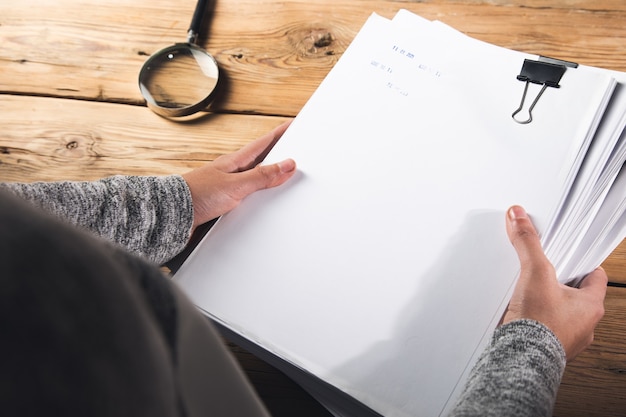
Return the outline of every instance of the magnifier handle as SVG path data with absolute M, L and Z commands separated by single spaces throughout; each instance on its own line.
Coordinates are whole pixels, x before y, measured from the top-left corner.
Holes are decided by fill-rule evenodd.
M 202 22 L 208 2 L 210 0 L 198 0 L 192 19 L 187 35 L 187 43 L 197 44 L 198 35 L 202 25 Z

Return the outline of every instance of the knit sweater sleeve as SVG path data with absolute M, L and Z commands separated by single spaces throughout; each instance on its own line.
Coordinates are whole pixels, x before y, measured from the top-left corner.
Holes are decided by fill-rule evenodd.
M 4 188 L 37 206 L 77 226 L 90 231 L 156 263 L 160 264 L 170 259 L 182 250 L 190 238 L 193 222 L 193 211 L 190 191 L 184 179 L 177 175 L 160 177 L 114 176 L 91 182 L 81 182 L 69 181 L 61 182 L 9 183 L 0 184 Z
M 508 323 L 496 329 L 489 345 L 484 351 L 472 371 L 461 395 L 450 417 L 486 416 L 505 416 L 530 417 L 551 416 L 557 393 L 566 363 L 565 351 L 556 337 L 547 327 L 535 321 L 523 319 Z

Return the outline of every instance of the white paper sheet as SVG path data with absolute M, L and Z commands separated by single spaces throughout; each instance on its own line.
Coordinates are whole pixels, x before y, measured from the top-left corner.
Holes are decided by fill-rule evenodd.
M 568 70 L 561 81 L 561 88 L 545 92 L 531 125 L 519 125 L 510 118 L 519 101 L 524 84 L 516 80 L 526 54 L 464 41 L 458 48 L 458 39 L 424 25 L 424 31 L 408 31 L 374 14 L 266 159 L 270 163 L 290 156 L 297 161 L 299 173 L 286 185 L 251 195 L 240 207 L 220 219 L 175 277 L 194 301 L 214 319 L 288 361 L 334 385 L 384 416 L 439 415 L 454 399 L 466 373 L 505 308 L 519 265 L 504 231 L 505 210 L 512 204 L 523 204 L 543 231 L 560 208 L 589 142 L 602 105 L 614 84 L 613 78 L 600 72 Z

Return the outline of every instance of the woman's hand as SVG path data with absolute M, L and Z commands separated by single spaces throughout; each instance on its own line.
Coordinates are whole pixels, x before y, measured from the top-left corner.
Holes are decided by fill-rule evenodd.
M 296 172 L 296 163 L 290 159 L 270 165 L 259 165 L 289 126 L 290 122 L 286 122 L 235 152 L 231 154 L 221 156 L 208 164 L 184 174 L 183 177 L 187 183 L 191 192 L 194 212 L 194 228 L 206 222 L 222 215 L 233 209 L 247 196 L 257 191 L 281 185 L 290 178 Z
M 604 301 L 608 279 L 603 269 L 598 268 L 585 278 L 579 288 L 569 287 L 558 282 L 554 268 L 543 252 L 538 234 L 525 210 L 518 206 L 512 206 L 507 213 L 507 233 L 518 255 L 521 267 L 520 276 L 507 310 L 503 318 L 503 324 L 514 320 L 526 318 L 538 321 L 550 328 L 560 341 L 565 351 L 567 359 L 570 360 L 583 351 L 593 340 L 595 327 L 604 314 Z

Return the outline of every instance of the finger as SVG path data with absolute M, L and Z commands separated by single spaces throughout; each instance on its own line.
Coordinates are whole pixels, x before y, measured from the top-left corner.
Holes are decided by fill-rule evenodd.
M 517 253 L 522 267 L 522 269 L 532 267 L 533 265 L 544 264 L 547 260 L 542 248 L 539 236 L 526 211 L 521 206 L 512 206 L 507 212 L 507 231 L 509 238 Z
M 260 165 L 255 168 L 236 174 L 235 179 L 236 183 L 233 189 L 239 193 L 236 198 L 241 199 L 254 192 L 260 190 L 275 187 L 282 184 L 290 178 L 295 173 L 296 165 L 292 159 L 288 159 L 278 163 L 267 165 Z
M 249 169 L 257 165 L 263 161 L 267 155 L 283 135 L 291 123 L 291 121 L 286 121 L 271 131 L 245 146 L 238 152 L 243 156 L 242 164 L 239 164 L 243 170 Z M 246 157 L 253 157 L 253 161 L 245 161 Z
M 214 162 L 214 166 L 219 169 L 225 172 L 238 172 L 248 170 L 256 166 L 263 161 L 268 154 L 290 125 L 291 120 L 283 123 L 271 131 L 254 140 L 235 152 L 218 158 Z
M 606 273 L 603 268 L 599 267 L 585 277 L 579 287 L 581 291 L 582 290 L 590 294 L 600 300 L 604 300 L 606 294 L 608 281 L 608 277 Z

